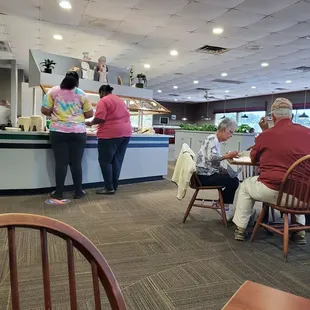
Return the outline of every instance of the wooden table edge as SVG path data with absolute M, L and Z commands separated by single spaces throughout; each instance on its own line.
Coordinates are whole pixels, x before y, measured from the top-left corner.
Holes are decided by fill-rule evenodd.
M 233 295 L 224 306 L 222 309 L 223 310 L 225 310 L 234 297 L 238 294 L 241 289 L 249 282 L 252 282 L 248 280 L 246 280 Z

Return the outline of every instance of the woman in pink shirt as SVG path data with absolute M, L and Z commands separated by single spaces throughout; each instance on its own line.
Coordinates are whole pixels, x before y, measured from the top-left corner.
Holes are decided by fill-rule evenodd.
M 97 105 L 94 120 L 86 123 L 87 126 L 98 125 L 97 133 L 98 143 L 99 162 L 104 180 L 105 188 L 97 190 L 97 194 L 113 195 L 117 189 L 119 178 L 123 161 L 130 138 L 132 134 L 132 129 L 129 112 L 123 100 L 112 93 L 113 89 L 110 85 L 102 85 L 99 90 L 100 99 Z

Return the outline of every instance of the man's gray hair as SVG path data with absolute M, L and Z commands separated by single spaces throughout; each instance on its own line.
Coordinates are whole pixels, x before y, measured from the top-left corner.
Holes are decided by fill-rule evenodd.
M 284 108 L 281 108 L 273 110 L 270 112 L 277 118 L 290 118 L 291 120 L 292 116 L 292 110 L 290 109 Z
M 237 122 L 233 119 L 228 118 L 224 118 L 219 124 L 218 127 L 218 131 L 221 131 L 222 129 L 233 128 L 234 128 L 234 129 L 238 127 Z

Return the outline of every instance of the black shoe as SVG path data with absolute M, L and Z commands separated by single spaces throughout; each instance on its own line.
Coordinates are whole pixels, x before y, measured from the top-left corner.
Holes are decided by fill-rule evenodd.
M 75 199 L 81 199 L 85 197 L 86 196 L 86 192 L 82 190 L 83 191 L 78 192 L 80 193 L 75 193 L 74 198 Z
M 64 198 L 63 194 L 60 194 L 55 191 L 51 193 L 50 196 L 52 199 L 63 200 Z
M 109 190 L 105 188 L 101 189 L 96 190 L 96 194 L 101 195 L 114 195 L 115 193 L 115 191 L 113 190 Z

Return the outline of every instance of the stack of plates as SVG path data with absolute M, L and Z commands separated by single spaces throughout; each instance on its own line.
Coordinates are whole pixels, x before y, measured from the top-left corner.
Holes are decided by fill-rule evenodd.
M 31 121 L 31 129 L 29 130 L 34 131 L 34 127 L 35 129 L 35 131 L 44 131 L 43 124 L 43 120 L 42 116 L 36 116 L 34 115 L 30 117 Z
M 17 123 L 17 125 L 18 127 L 23 126 L 25 132 L 30 130 L 31 124 L 31 118 L 29 117 L 19 117 Z

